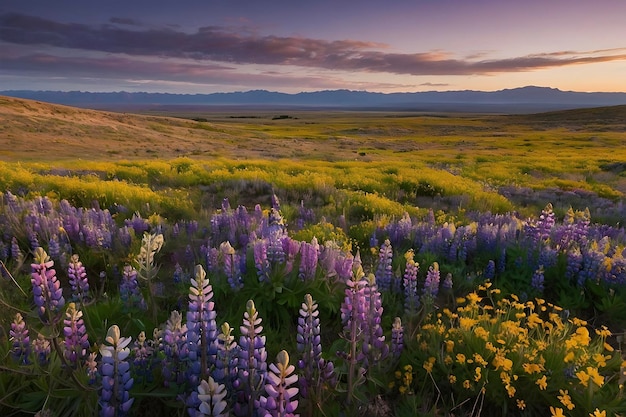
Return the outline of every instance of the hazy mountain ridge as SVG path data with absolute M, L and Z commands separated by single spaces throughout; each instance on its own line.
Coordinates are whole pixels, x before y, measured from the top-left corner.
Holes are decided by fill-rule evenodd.
M 197 106 L 282 106 L 371 109 L 380 108 L 387 109 L 392 108 L 423 111 L 434 110 L 506 112 L 529 112 L 617 105 L 626 104 L 626 93 L 616 93 L 598 92 L 592 93 L 568 91 L 545 87 L 528 86 L 491 92 L 467 90 L 459 91 L 437 91 L 410 93 L 381 93 L 346 90 L 329 90 L 291 94 L 261 90 L 254 90 L 243 92 L 200 94 L 174 94 L 170 93 L 120 92 L 99 93 L 76 91 L 63 92 L 59 91 L 38 91 L 20 90 L 0 91 L 1 95 L 88 108 L 112 108 L 120 106 L 143 107 L 188 105 Z

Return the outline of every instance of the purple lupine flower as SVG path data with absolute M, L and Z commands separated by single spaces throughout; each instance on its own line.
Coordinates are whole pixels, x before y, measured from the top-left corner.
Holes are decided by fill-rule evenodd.
M 219 253 L 220 253 L 218 249 L 213 247 L 207 247 L 206 260 L 207 271 L 213 273 L 217 273 L 219 269 Z
M 184 272 L 182 266 L 177 261 L 174 268 L 173 279 L 174 283 L 181 283 L 183 279 Z
M 334 268 L 339 280 L 342 282 L 344 282 L 349 279 L 352 275 L 353 266 L 354 262 L 354 256 L 349 252 L 345 254 L 341 253 L 335 258 L 335 268 Z
M 220 333 L 218 334 L 217 343 L 218 348 L 215 368 L 213 372 L 213 376 L 218 383 L 223 383 L 227 388 L 229 392 L 232 392 L 233 384 L 237 377 L 238 367 L 238 355 L 239 349 L 234 337 L 232 334 L 233 328 L 226 322 L 222 324 Z
M 50 358 L 51 348 L 51 344 L 49 340 L 45 336 L 40 333 L 38 333 L 37 339 L 33 340 L 32 345 L 32 350 L 36 359 L 37 363 L 42 366 L 48 364 Z
M 567 260 L 565 273 L 565 277 L 571 282 L 578 282 L 578 277 L 580 272 L 582 268 L 583 257 L 581 252 L 578 247 L 574 247 L 568 251 L 566 256 Z
M 442 288 L 445 290 L 451 290 L 453 287 L 453 278 L 451 273 L 447 273 L 447 274 L 442 284 Z
M 263 236 L 268 239 L 268 251 L 267 249 L 268 260 L 274 265 L 285 263 L 285 253 L 282 241 L 287 235 L 283 218 L 279 211 L 274 208 L 272 208 L 269 213 L 267 221 L 267 227 Z
M 11 356 L 16 363 L 25 364 L 29 363 L 29 357 L 31 348 L 30 343 L 29 331 L 20 313 L 16 313 L 14 320 L 11 323 L 9 333 L 9 340 L 11 343 Z
M 186 337 L 187 329 L 186 325 L 182 323 L 182 315 L 174 309 L 171 313 L 169 318 L 166 323 L 160 339 L 159 347 L 165 356 L 161 362 L 162 372 L 164 383 L 166 387 L 172 382 L 180 384 L 184 381 L 184 374 L 182 358 L 187 357 L 186 348 L 187 350 Z
M 217 349 L 217 334 L 216 313 L 214 309 L 213 291 L 205 272 L 201 265 L 196 265 L 195 278 L 191 279 L 191 286 L 189 290 L 189 309 L 187 313 L 186 353 L 188 360 L 188 380 L 193 387 L 197 386 L 201 379 L 206 379 L 209 369 L 214 366 Z M 189 405 L 197 408 L 197 404 L 189 404 Z
M 391 352 L 393 357 L 397 360 L 400 356 L 402 352 L 404 347 L 404 343 L 403 339 L 404 335 L 404 329 L 402 325 L 400 317 L 396 317 L 393 323 L 391 335 Z
M 297 341 L 297 349 L 301 354 L 301 358 L 297 363 L 303 378 L 299 378 L 300 392 L 304 398 L 309 398 L 313 401 L 317 401 L 321 400 L 321 392 L 325 384 L 334 385 L 334 366 L 332 362 L 327 362 L 322 358 L 321 331 L 318 307 L 317 303 L 313 300 L 310 294 L 306 294 L 300 309 L 299 314 L 296 339 Z
M 220 245 L 220 251 L 223 257 L 224 265 L 224 271 L 231 289 L 236 290 L 243 288 L 243 279 L 240 272 L 239 263 L 239 259 L 234 249 L 227 240 Z
M 125 225 L 131 227 L 134 231 L 136 236 L 141 236 L 148 231 L 150 227 L 147 219 L 143 219 L 139 213 L 135 212 L 130 220 L 125 220 Z
M 540 265 L 539 267 L 534 273 L 531 280 L 531 284 L 532 288 L 540 293 L 542 293 L 544 289 L 544 272 L 543 265 Z
M 249 415 L 253 415 L 254 410 L 258 408 L 259 404 L 259 397 L 265 381 L 267 372 L 267 354 L 265 348 L 266 337 L 261 335 L 263 328 L 261 325 L 262 320 L 259 316 L 253 301 L 249 300 L 246 305 L 246 310 L 244 314 L 243 324 L 240 328 L 241 334 L 239 344 L 240 348 L 238 360 L 238 378 L 234 381 L 235 397 L 234 412 L 236 416 Z
M 419 264 L 414 259 L 414 251 L 411 249 L 405 253 L 406 263 L 405 271 L 403 280 L 405 297 L 404 308 L 405 313 L 409 315 L 413 315 L 417 313 L 420 305 L 419 296 L 417 290 L 417 277 L 419 269 Z
M 89 289 L 89 282 L 87 277 L 86 270 L 76 253 L 71 258 L 68 268 L 69 281 L 72 291 L 72 300 L 83 303 L 88 299 Z
M 138 274 L 137 270 L 133 267 L 129 265 L 125 265 L 123 269 L 121 282 L 120 283 L 120 297 L 126 308 L 137 308 L 142 310 L 146 310 L 147 306 L 144 298 L 141 292 L 137 278 Z
M 95 383 L 98 376 L 98 365 L 96 360 L 97 354 L 96 352 L 91 352 L 88 356 L 85 362 L 85 366 L 87 374 L 89 384 L 92 385 Z
M 298 406 L 298 401 L 296 397 L 298 393 L 298 388 L 291 386 L 298 382 L 298 376 L 294 373 L 295 367 L 289 363 L 289 355 L 284 349 L 277 355 L 276 362 L 269 365 L 270 371 L 267 377 L 267 384 L 265 384 L 265 394 L 260 397 L 260 410 L 262 415 L 274 417 L 291 417 L 299 415 L 295 413 Z
M 363 279 L 364 273 L 359 259 L 355 264 L 353 278 L 346 282 L 345 296 L 340 309 L 343 328 L 341 337 L 348 342 L 347 351 L 338 351 L 337 355 L 345 360 L 348 366 L 347 375 L 347 398 L 350 403 L 356 386 L 364 382 L 364 375 L 366 370 L 362 365 L 364 358 L 362 348 L 364 336 L 367 331 L 367 307 L 364 288 L 367 283 Z
M 134 401 L 130 396 L 129 391 L 132 388 L 134 381 L 131 377 L 130 370 L 130 364 L 127 360 L 130 353 L 128 346 L 133 338 L 129 337 L 121 337 L 119 328 L 116 324 L 109 328 L 105 341 L 100 347 L 101 361 L 102 387 L 99 404 L 102 406 L 100 413 L 100 417 L 121 417 L 129 415 L 129 411 Z
M 59 239 L 57 234 L 53 234 L 50 238 L 48 242 L 48 250 L 49 254 L 52 259 L 59 260 L 60 252 L 60 248 Z
M 376 283 L 376 278 L 372 273 L 365 278 L 366 284 L 364 288 L 364 293 L 367 312 L 367 330 L 365 333 L 362 347 L 365 358 L 364 365 L 367 368 L 378 363 L 386 358 L 389 352 L 389 347 L 385 342 L 385 338 L 381 324 L 383 311 L 381 294 L 378 290 Z
M 300 254 L 299 278 L 304 281 L 314 278 L 317 267 L 320 250 L 317 238 L 313 236 L 311 243 L 303 242 L 301 243 Z
M 133 360 L 132 362 L 135 375 L 141 377 L 144 381 L 149 382 L 152 380 L 152 372 L 154 364 L 153 361 L 153 357 L 155 352 L 154 341 L 146 339 L 145 331 L 141 331 L 134 343 L 133 342 L 132 353 Z
M 85 357 L 90 346 L 88 339 L 88 335 L 84 324 L 82 311 L 76 309 L 76 306 L 73 302 L 68 304 L 64 321 L 63 333 L 65 338 L 64 343 L 64 355 L 67 361 L 71 366 L 75 367 L 84 360 Z
M 493 280 L 495 278 L 495 274 L 496 270 L 494 261 L 490 259 L 485 269 L 484 274 L 485 279 L 489 280 Z
M 283 251 L 285 254 L 284 274 L 289 274 L 293 270 L 293 266 L 296 256 L 300 250 L 300 242 L 294 240 L 287 236 L 282 239 Z
M 267 239 L 256 239 L 253 244 L 253 248 L 254 258 L 255 265 L 259 282 L 269 282 L 270 264 L 267 258 Z
M 202 379 L 197 389 L 197 397 L 200 404 L 197 409 L 190 410 L 190 415 L 193 417 L 226 417 L 230 414 L 227 409 L 228 404 L 225 399 L 227 392 L 225 385 L 218 383 L 210 376 L 207 381 Z
M 433 262 L 427 274 L 424 286 L 424 294 L 432 297 L 436 297 L 439 291 L 440 280 L 440 276 L 439 265 L 437 262 Z
M 387 239 L 380 248 L 378 266 L 375 274 L 376 278 L 377 284 L 381 291 L 389 291 L 391 288 L 393 277 L 392 263 L 393 257 L 393 251 L 389 239 Z
M 56 272 L 53 267 L 54 263 L 48 256 L 43 248 L 39 247 L 35 250 L 34 263 L 31 264 L 31 281 L 33 292 L 34 301 L 40 318 L 46 324 L 54 323 L 60 318 L 61 310 L 65 304 L 60 283 L 56 276 Z

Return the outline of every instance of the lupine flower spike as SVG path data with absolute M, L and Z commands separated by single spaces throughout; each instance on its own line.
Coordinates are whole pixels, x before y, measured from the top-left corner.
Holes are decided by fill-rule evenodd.
M 260 335 L 264 327 L 260 325 L 262 320 L 259 316 L 253 301 L 249 300 L 246 306 L 246 310 L 244 313 L 243 325 L 239 327 L 241 332 L 239 347 L 240 345 L 239 359 L 238 357 L 239 374 L 237 379 L 234 383 L 234 387 L 238 392 L 234 409 L 235 415 L 252 415 L 254 409 L 258 407 L 259 396 L 264 383 L 267 371 L 267 354 L 265 348 L 265 336 Z
M 206 416 L 217 417 L 225 417 L 229 415 L 227 408 L 227 403 L 225 399 L 227 393 L 226 390 L 225 385 L 215 382 L 211 376 L 206 380 L 201 380 L 200 384 L 197 389 L 198 393 L 198 397 L 200 404 L 196 413 L 195 412 L 195 417 L 202 417 Z
M 127 360 L 130 353 L 129 345 L 132 338 L 128 337 L 121 337 L 119 328 L 116 324 L 109 328 L 106 336 L 105 343 L 100 346 L 100 353 L 102 356 L 102 364 L 101 368 L 102 378 L 102 389 L 100 399 L 101 408 L 100 417 L 120 417 L 128 415 L 129 410 L 133 403 L 134 399 L 130 397 L 129 391 L 132 387 L 134 382 L 130 373 L 130 364 Z
M 287 417 L 296 416 L 295 412 L 298 406 L 298 401 L 296 397 L 299 388 L 291 386 L 298 382 L 298 377 L 294 373 L 295 367 L 289 364 L 289 355 L 284 349 L 277 355 L 276 362 L 269 365 L 270 372 L 268 373 L 267 382 L 265 389 L 266 395 L 261 397 L 260 403 L 262 414 L 266 416 L 279 417 Z
M 38 315 L 45 324 L 51 324 L 60 320 L 61 310 L 64 306 L 65 302 L 60 284 L 56 276 L 56 272 L 53 268 L 54 263 L 49 257 L 43 248 L 39 247 L 35 249 L 34 263 L 31 264 L 31 281 L 35 305 L 38 307 Z

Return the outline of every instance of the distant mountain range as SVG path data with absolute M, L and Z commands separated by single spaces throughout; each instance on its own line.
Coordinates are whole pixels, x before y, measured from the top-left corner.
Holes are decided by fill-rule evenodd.
M 36 91 L 20 90 L 0 91 L 0 95 L 22 98 L 86 108 L 103 109 L 148 109 L 177 107 L 230 106 L 260 108 L 315 108 L 369 110 L 455 111 L 472 112 L 521 113 L 619 105 L 626 104 L 626 93 L 614 93 L 598 92 L 590 93 L 567 91 L 544 87 L 527 86 L 526 87 L 489 92 L 465 90 L 457 91 L 402 93 L 381 93 L 345 90 L 331 90 L 290 94 L 258 90 L 244 92 L 200 94 L 138 93 L 121 92 L 99 93 L 75 91 L 66 92 L 56 91 Z

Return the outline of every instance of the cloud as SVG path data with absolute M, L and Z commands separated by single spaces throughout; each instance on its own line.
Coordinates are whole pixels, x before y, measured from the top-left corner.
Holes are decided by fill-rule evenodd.
M 356 40 L 341 40 L 331 41 L 298 37 L 283 37 L 259 34 L 217 26 L 207 26 L 190 33 L 172 28 L 143 28 L 133 19 L 112 18 L 109 24 L 92 26 L 83 24 L 57 22 L 42 18 L 15 13 L 0 15 L 0 41 L 22 45 L 39 45 L 65 49 L 129 55 L 140 57 L 153 57 L 218 62 L 232 64 L 286 65 L 331 70 L 417 75 L 484 75 L 498 73 L 527 71 L 591 63 L 626 60 L 626 48 L 592 51 L 557 51 L 510 58 L 489 60 L 480 54 L 462 59 L 455 59 L 448 53 L 440 51 L 409 53 L 391 53 L 385 44 Z M 190 68 L 184 69 L 182 63 L 178 70 L 185 72 L 197 70 L 194 64 L 186 63 Z

